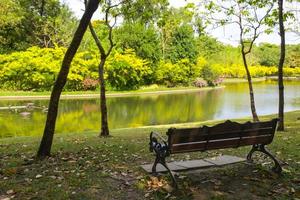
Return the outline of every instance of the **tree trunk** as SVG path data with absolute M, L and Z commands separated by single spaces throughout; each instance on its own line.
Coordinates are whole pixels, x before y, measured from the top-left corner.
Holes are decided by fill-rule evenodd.
M 284 131 L 284 93 L 283 74 L 283 68 L 285 57 L 285 33 L 283 19 L 283 0 L 278 0 L 279 25 L 281 41 L 280 58 L 278 66 L 278 77 L 279 97 L 279 111 L 278 115 L 279 119 L 278 129 L 276 130 L 283 131 Z
M 43 17 L 44 13 L 45 6 L 46 2 L 46 0 L 42 0 L 41 3 L 40 12 L 40 16 Z
M 37 153 L 37 157 L 42 158 L 47 157 L 45 156 L 50 156 L 54 133 L 57 115 L 59 101 L 61 93 L 66 82 L 70 67 L 70 65 L 77 51 L 84 34 L 93 15 L 93 13 L 98 9 L 99 0 L 89 0 L 87 7 L 81 19 L 78 27 L 75 33 L 71 43 L 65 54 L 61 67 L 60 71 L 56 80 L 53 87 L 50 99 L 47 116 L 46 123 L 43 135 L 38 152 Z
M 259 121 L 259 119 L 256 111 L 254 95 L 253 89 L 251 76 L 250 72 L 248 68 L 246 57 L 246 56 L 243 49 L 242 48 L 242 53 L 243 61 L 247 76 L 248 83 L 249 87 L 250 101 L 251 110 L 253 119 L 253 121 Z
M 101 131 L 100 136 L 105 137 L 109 136 L 109 130 L 107 117 L 107 113 L 106 96 L 105 86 L 104 71 L 104 67 L 106 59 L 106 56 L 101 56 L 101 63 L 100 61 L 98 72 L 99 72 L 100 90 L 100 95 L 101 113 Z
M 107 114 L 106 95 L 106 89 L 104 75 L 104 68 L 106 60 L 110 53 L 112 48 L 113 48 L 112 40 L 110 40 L 111 44 L 110 49 L 107 54 L 106 54 L 104 49 L 99 38 L 98 37 L 91 23 L 90 22 L 89 26 L 91 33 L 97 46 L 99 50 L 100 56 L 101 57 L 100 62 L 98 68 L 98 73 L 100 85 L 100 99 L 101 119 L 101 131 L 99 136 L 104 137 L 108 137 L 109 135 L 108 119 Z M 109 30 L 112 31 L 112 29 Z

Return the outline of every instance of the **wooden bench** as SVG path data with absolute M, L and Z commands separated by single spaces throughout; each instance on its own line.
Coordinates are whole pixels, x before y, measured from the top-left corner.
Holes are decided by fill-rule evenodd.
M 152 168 L 152 173 L 156 175 L 156 167 L 158 163 L 164 166 L 170 174 L 174 184 L 177 186 L 175 178 L 172 172 L 168 167 L 165 159 L 172 154 L 193 152 L 198 151 L 204 151 L 229 148 L 239 148 L 237 147 L 252 145 L 252 148 L 247 156 L 247 161 L 252 161 L 252 155 L 255 151 L 259 151 L 267 155 L 273 160 L 275 165 L 272 169 L 279 174 L 282 170 L 279 162 L 264 146 L 270 144 L 273 140 L 276 129 L 278 119 L 271 119 L 273 120 L 262 122 L 248 122 L 241 124 L 236 122 L 228 121 L 211 127 L 205 126 L 198 128 L 181 128 L 183 129 L 170 128 L 167 132 L 168 140 L 166 141 L 158 134 L 154 132 L 151 132 L 150 137 L 150 151 L 156 153 L 156 158 Z

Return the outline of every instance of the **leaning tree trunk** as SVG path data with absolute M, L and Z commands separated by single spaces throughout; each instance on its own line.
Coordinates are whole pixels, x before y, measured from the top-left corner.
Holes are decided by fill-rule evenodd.
M 59 101 L 61 93 L 66 82 L 72 60 L 76 53 L 80 44 L 84 34 L 93 15 L 93 14 L 97 9 L 99 4 L 99 0 L 90 0 L 83 15 L 81 19 L 78 27 L 75 33 L 71 43 L 65 54 L 61 67 L 60 71 L 53 87 L 50 99 L 47 117 L 46 124 L 44 129 L 44 133 L 37 153 L 37 157 L 42 158 L 47 157 L 45 156 L 50 156 L 54 133 L 57 115 Z
M 104 67 L 106 59 L 106 57 L 105 56 L 101 56 L 101 63 L 100 61 L 98 72 L 99 72 L 100 90 L 100 95 L 101 113 L 101 131 L 100 136 L 106 137 L 109 136 L 109 130 L 107 117 L 107 113 L 106 96 L 106 92 L 104 74 Z
M 278 130 L 280 131 L 284 131 L 284 93 L 283 74 L 283 68 L 285 57 L 285 33 L 283 21 L 283 0 L 278 0 L 279 25 L 281 41 L 280 58 L 278 66 L 278 77 L 279 97 L 279 111 L 278 115 L 279 119 Z
M 253 121 L 259 121 L 259 119 L 256 111 L 254 95 L 253 89 L 251 76 L 250 72 L 248 68 L 246 57 L 246 56 L 243 50 L 242 51 L 243 63 L 246 71 L 248 83 L 249 88 L 250 100 L 251 111 L 252 113 Z

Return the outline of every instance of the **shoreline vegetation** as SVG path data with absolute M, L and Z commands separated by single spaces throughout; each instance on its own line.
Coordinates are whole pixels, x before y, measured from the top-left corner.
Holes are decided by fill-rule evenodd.
M 227 78 L 223 80 L 223 85 L 212 87 L 207 87 L 199 88 L 194 86 L 190 86 L 184 87 L 185 86 L 174 87 L 170 87 L 154 85 L 138 89 L 139 90 L 110 91 L 107 91 L 107 97 L 118 97 L 129 96 L 144 95 L 159 94 L 182 93 L 189 92 L 224 88 L 224 84 L 231 83 L 242 83 L 247 82 L 247 79 L 239 78 Z M 8 91 L 2 90 L 0 93 L 0 100 L 34 100 L 49 99 L 51 92 L 49 91 L 40 92 L 28 91 Z M 87 98 L 98 98 L 100 94 L 99 95 L 99 91 L 66 91 L 62 93 L 61 99 L 66 99 Z M 262 77 L 258 78 L 253 78 L 252 81 L 255 82 L 260 82 L 268 80 L 277 80 L 277 77 Z M 300 77 L 285 77 L 285 80 L 300 80 Z
M 195 171 L 181 172 L 179 178 L 180 188 L 177 192 L 169 185 L 170 181 L 169 176 L 165 175 L 160 176 L 156 179 L 142 170 L 140 164 L 153 163 L 154 156 L 148 151 L 149 135 L 151 131 L 160 132 L 165 138 L 165 133 L 168 127 L 158 127 L 136 128 L 125 130 L 111 130 L 112 137 L 106 138 L 99 138 L 97 132 L 83 132 L 84 134 L 74 134 L 56 135 L 54 139 L 52 156 L 44 161 L 33 160 L 40 138 L 35 136 L 0 139 L 0 197 L 21 199 L 45 197 L 47 199 L 98 199 L 100 194 L 105 199 L 147 199 L 163 199 L 166 195 L 180 199 L 190 199 L 197 198 L 199 194 L 208 199 L 231 199 L 233 193 L 237 199 L 245 199 L 245 195 L 250 199 L 296 199 L 300 197 L 299 179 L 300 175 L 300 145 L 300 110 L 286 113 L 286 131 L 276 133 L 274 140 L 268 147 L 278 158 L 285 163 L 283 172 L 281 176 L 272 173 L 268 167 L 272 167 L 272 163 L 260 156 L 256 155 L 254 164 L 241 163 L 218 168 L 213 168 L 202 171 Z M 199 153 L 180 154 L 171 158 L 175 160 L 201 159 L 223 155 L 230 155 L 245 157 L 250 148 L 243 147 L 236 149 L 229 149 Z M 196 124 L 187 124 L 186 127 L 204 125 L 211 125 L 221 122 L 219 121 L 203 122 Z M 277 115 L 260 116 L 262 121 L 277 117 Z M 251 118 L 241 118 L 233 121 L 245 122 Z M 258 185 L 257 180 L 263 180 Z M 112 195 L 111 191 L 118 191 Z
M 132 96 L 143 95 L 162 94 L 181 93 L 201 91 L 207 90 L 218 89 L 224 88 L 226 86 L 220 85 L 222 86 L 208 87 L 200 88 L 189 86 L 191 87 L 176 87 L 172 88 L 162 87 L 158 87 L 157 89 L 153 89 L 149 88 L 129 91 L 107 91 L 106 98 L 113 97 L 119 97 Z M 32 92 L 18 91 L 12 92 L 0 91 L 0 100 L 30 100 L 49 99 L 50 97 L 50 92 Z M 73 92 L 63 92 L 61 96 L 61 99 L 70 99 L 91 98 L 100 98 L 99 93 L 99 91 L 75 91 Z

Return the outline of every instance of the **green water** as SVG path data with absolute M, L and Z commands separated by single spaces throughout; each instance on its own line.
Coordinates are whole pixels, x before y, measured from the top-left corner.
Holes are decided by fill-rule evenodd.
M 227 84 L 225 88 L 192 92 L 173 94 L 155 94 L 139 96 L 123 97 L 112 97 L 107 99 L 109 119 L 109 125 L 111 129 L 167 124 L 191 122 L 221 119 L 237 118 L 242 117 L 251 116 L 249 101 L 248 87 L 247 83 L 238 83 L 233 84 Z M 98 99 L 74 99 L 70 100 L 61 100 L 59 110 L 56 127 L 56 133 L 60 134 L 64 133 L 88 131 L 98 131 L 100 127 L 100 112 Z M 43 131 L 44 125 L 46 118 L 46 113 L 39 109 L 28 110 L 21 109 L 17 110 L 0 110 L 0 137 L 26 136 L 33 135 L 41 135 Z M 276 82 L 261 82 L 254 84 L 255 96 L 258 115 L 277 113 L 278 95 Z M 300 82 L 285 82 L 285 110 L 290 111 L 300 109 Z M 0 100 L 0 107 L 11 105 L 15 106 L 25 105 L 33 102 L 35 106 L 41 107 L 49 105 L 47 100 L 22 101 L 10 100 L 12 101 Z M 25 116 L 23 112 L 29 112 Z

